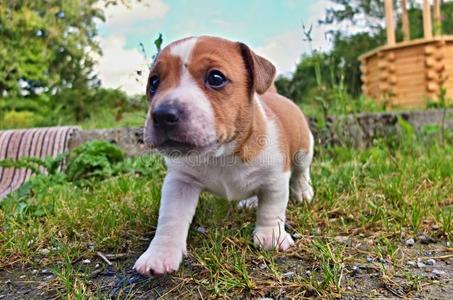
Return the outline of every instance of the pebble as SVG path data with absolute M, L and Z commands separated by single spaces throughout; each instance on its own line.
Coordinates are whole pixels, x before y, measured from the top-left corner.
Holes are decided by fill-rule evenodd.
M 52 273 L 52 272 L 47 269 L 43 269 L 40 273 L 43 275 L 53 274 Z
M 83 262 L 81 263 L 85 264 L 89 264 L 92 262 L 88 259 L 85 259 L 81 261 Z
M 407 265 L 415 267 L 417 264 L 413 261 L 407 261 Z
M 420 234 L 418 235 L 417 236 L 417 240 L 422 244 L 429 244 L 434 243 L 437 241 L 431 237 L 424 234 Z
M 411 239 L 408 239 L 405 241 L 405 245 L 411 247 L 415 245 L 415 240 L 413 238 L 409 238 Z
M 347 236 L 337 236 L 333 239 L 339 243 L 344 244 L 348 243 L 349 239 Z
M 38 273 L 38 270 L 34 269 L 31 271 L 32 276 L 33 275 L 34 275 Z
M 425 264 L 429 266 L 434 266 L 436 263 L 437 262 L 433 259 L 427 259 L 429 260 L 425 261 Z
M 96 269 L 100 267 L 100 264 L 98 262 L 95 266 Z
M 23 275 L 19 276 L 20 279 L 22 279 L 26 278 L 26 275 Z
M 267 265 L 263 263 L 259 265 L 259 268 L 262 269 L 266 269 L 267 267 Z
M 44 278 L 45 280 L 49 280 L 53 279 L 54 276 L 53 275 L 49 275 Z
M 300 239 L 304 236 L 300 233 L 297 232 L 295 233 L 291 236 L 295 239 Z
M 374 262 L 374 258 L 373 258 L 369 256 L 367 256 L 367 259 L 366 257 L 368 263 L 370 263 Z
M 353 274 L 360 274 L 362 271 L 359 266 L 353 266 L 352 268 Z
M 432 271 L 432 274 L 436 276 L 441 277 L 441 276 L 446 274 L 446 272 L 441 270 L 435 269 Z
M 290 278 L 294 276 L 296 273 L 292 271 L 288 271 L 288 272 L 282 274 L 282 277 L 286 278 Z
M 417 267 L 420 268 L 425 268 L 427 265 L 425 263 L 421 262 L 417 262 Z
M 311 271 L 308 270 L 304 273 L 308 276 L 312 275 L 311 274 Z
M 384 258 L 380 257 L 379 260 L 380 263 L 387 263 L 387 262 Z
M 205 227 L 202 226 L 198 226 L 196 229 L 197 232 L 201 234 L 206 234 L 206 230 L 207 231 Z
M 50 250 L 46 248 L 42 249 L 40 249 L 39 252 L 41 255 L 47 256 L 50 252 Z

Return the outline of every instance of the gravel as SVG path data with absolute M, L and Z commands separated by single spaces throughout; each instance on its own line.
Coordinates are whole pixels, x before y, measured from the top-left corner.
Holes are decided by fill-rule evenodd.
M 407 239 L 405 242 L 405 245 L 409 247 L 411 247 L 415 245 L 415 240 L 413 238 L 409 238 L 411 239 Z

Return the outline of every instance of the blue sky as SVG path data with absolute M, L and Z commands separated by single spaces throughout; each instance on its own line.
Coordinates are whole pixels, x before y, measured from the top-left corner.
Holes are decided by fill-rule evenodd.
M 148 55 L 154 54 L 153 41 L 160 32 L 164 37 L 164 45 L 179 38 L 195 35 L 214 35 L 244 42 L 253 48 L 257 52 L 268 58 L 276 65 L 278 72 L 286 74 L 291 72 L 302 54 L 310 50 L 310 45 L 303 40 L 302 29 L 302 24 L 314 26 L 312 46 L 317 49 L 325 50 L 330 46 L 324 34 L 327 29 L 318 25 L 317 21 L 323 18 L 325 10 L 330 4 L 328 0 L 251 0 L 247 1 L 229 0 L 218 0 L 214 1 L 202 0 L 144 0 L 140 3 L 135 3 L 129 8 L 122 6 L 110 7 L 106 12 L 107 21 L 99 25 L 100 42 L 104 55 L 99 60 L 98 71 L 103 84 L 108 87 L 120 88 L 131 94 L 142 92 L 143 79 L 133 76 L 134 70 L 141 69 L 146 69 L 146 62 L 140 50 L 139 43 L 141 42 L 145 45 Z

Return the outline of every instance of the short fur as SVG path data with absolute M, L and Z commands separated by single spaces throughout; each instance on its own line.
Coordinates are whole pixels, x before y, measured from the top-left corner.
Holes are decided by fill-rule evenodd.
M 160 84 L 155 92 L 146 91 L 150 101 L 150 108 L 145 126 L 145 141 L 166 156 L 168 173 L 164 181 L 157 231 L 149 247 L 137 261 L 134 268 L 143 275 L 168 273 L 177 270 L 186 251 L 186 237 L 197 205 L 199 194 L 204 190 L 231 200 L 250 198 L 258 199 L 257 218 L 253 239 L 257 245 L 267 249 L 275 248 L 284 251 L 294 243 L 291 237 L 285 230 L 285 213 L 290 191 L 296 201 L 311 200 L 313 196 L 309 170 L 313 155 L 313 138 L 304 115 L 296 105 L 277 93 L 274 85 L 275 67 L 266 59 L 256 54 L 247 45 L 219 38 L 202 36 L 184 39 L 171 44 L 160 52 L 150 73 L 150 78 L 160 77 Z M 175 128 L 165 130 L 154 124 L 152 113 L 161 105 L 176 106 L 181 113 Z M 221 88 L 212 88 L 206 82 L 207 73 L 216 69 L 226 75 L 227 83 Z

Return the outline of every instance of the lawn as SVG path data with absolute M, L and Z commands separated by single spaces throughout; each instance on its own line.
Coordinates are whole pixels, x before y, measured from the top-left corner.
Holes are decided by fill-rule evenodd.
M 439 298 L 453 292 L 453 248 L 453 146 L 447 143 L 401 138 L 397 141 L 377 141 L 373 147 L 366 149 L 352 149 L 337 147 L 318 147 L 313 167 L 313 183 L 316 193 L 313 204 L 291 204 L 288 209 L 288 230 L 296 240 L 296 245 L 287 252 L 281 253 L 256 249 L 252 242 L 254 209 L 238 209 L 235 204 L 206 194 L 202 197 L 188 237 L 189 254 L 177 274 L 156 278 L 142 278 L 131 270 L 134 261 L 147 246 L 155 231 L 161 185 L 165 172 L 161 157 L 152 154 L 126 161 L 126 171 L 102 178 L 77 181 L 56 180 L 51 186 L 37 184 L 28 194 L 14 193 L 0 205 L 0 298 L 54 298 L 83 299 L 90 298 L 147 299 L 156 297 L 189 299 L 198 298 L 246 298 L 269 297 L 275 298 L 332 297 L 412 297 Z

